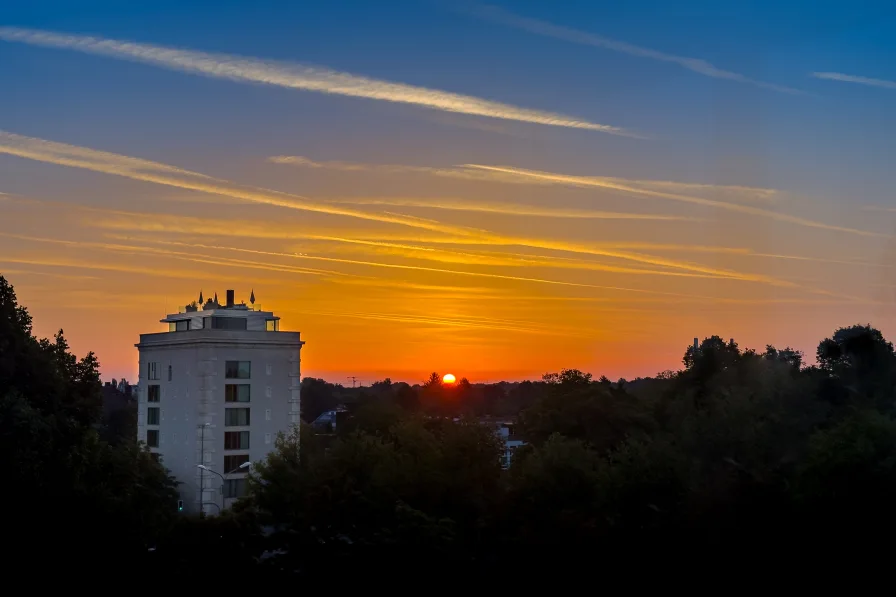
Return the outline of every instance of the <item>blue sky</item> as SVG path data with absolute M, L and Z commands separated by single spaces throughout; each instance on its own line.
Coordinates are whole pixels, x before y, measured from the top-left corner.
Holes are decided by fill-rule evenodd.
M 269 286 L 281 309 L 319 341 L 310 363 L 323 374 L 341 375 L 339 338 L 395 333 L 411 346 L 426 345 L 408 354 L 407 376 L 441 366 L 472 370 L 481 361 L 470 346 L 492 346 L 495 362 L 475 372 L 481 376 L 530 376 L 552 367 L 572 366 L 628 376 L 672 367 L 689 335 L 715 333 L 760 342 L 794 343 L 806 350 L 836 326 L 863 317 L 891 326 L 886 303 L 894 227 L 892 170 L 896 82 L 896 7 L 871 2 L 505 2 L 490 13 L 472 2 L 407 1 L 386 2 L 27 2 L 4 7 L 0 38 L 0 130 L 28 138 L 0 155 L 0 191 L 7 199 L 0 231 L 67 241 L 93 259 L 76 286 L 84 300 L 63 309 L 52 297 L 64 278 L 45 241 L 0 239 L 0 248 L 17 254 L 4 268 L 23 272 L 10 277 L 51 329 L 91 311 L 97 297 L 121 295 L 121 304 L 148 311 L 140 320 L 99 340 L 111 373 L 128 374 L 128 358 L 115 351 L 160 319 L 164 305 L 129 303 L 120 285 L 149 294 L 160 286 L 138 273 L 156 260 L 165 268 L 176 255 L 146 257 L 152 242 L 203 245 L 200 218 L 269 221 L 272 228 L 302 232 L 304 249 L 323 259 L 378 260 L 375 273 L 345 262 L 343 272 L 382 284 L 371 304 L 332 301 L 344 289 L 326 279 L 301 280 L 308 306 L 293 299 L 291 279 L 270 280 L 269 266 L 287 262 L 292 240 L 218 235 L 213 246 L 266 251 L 238 266 L 247 285 Z M 505 278 L 537 278 L 552 286 L 549 298 L 588 322 L 594 334 L 580 341 L 557 339 L 556 359 L 520 354 L 516 335 L 555 329 L 558 316 L 535 299 L 510 307 L 506 322 L 492 299 L 440 295 L 431 303 L 401 295 L 401 284 L 435 287 L 423 256 L 444 248 L 444 238 L 413 238 L 392 229 L 418 225 L 382 221 L 384 211 L 450 228 L 463 225 L 503 236 L 498 249 L 481 239 L 440 258 L 469 282 L 493 275 L 494 292 L 528 297 L 533 290 Z M 509 107 L 619 128 L 624 135 L 533 122 L 521 112 L 498 118 L 341 94 L 328 73 L 329 94 L 252 81 L 266 67 L 289 71 L 298 65 L 496 102 Z M 42 140 L 175 166 L 244 186 L 286 192 L 332 206 L 350 200 L 362 213 L 343 217 L 328 208 L 307 213 L 185 187 L 64 163 L 57 152 L 37 158 L 20 147 Z M 197 74 L 175 66 L 81 51 L 71 39 L 46 48 L 33 32 L 82 36 L 249 59 L 253 66 L 241 81 Z M 537 179 L 509 185 L 458 174 L 374 170 L 383 164 L 436 169 L 472 164 L 618 181 L 690 184 L 687 200 L 609 188 L 605 182 Z M 709 315 L 697 305 L 652 307 L 649 315 L 584 303 L 611 300 L 607 287 L 680 294 L 685 290 L 720 300 Z M 102 219 L 126 210 L 131 221 L 183 217 L 198 229 L 138 230 Z M 616 220 L 593 214 L 584 220 L 541 212 L 583 209 L 673 215 L 681 220 Z M 377 376 L 388 368 L 371 339 L 353 348 L 354 370 Z M 205 280 L 164 280 L 173 297 L 199 283 L 223 287 L 227 272 L 204 263 Z M 656 349 L 641 355 L 634 340 L 667 323 L 669 330 Z M 25 200 L 54 203 L 73 213 L 54 223 Z M 666 269 L 654 274 L 600 270 L 622 261 Z M 793 307 L 806 292 L 815 298 L 840 293 L 838 304 Z M 775 201 L 746 199 L 732 186 L 774 190 Z M 140 247 L 93 255 L 91 242 L 122 242 Z M 818 72 L 875 79 L 876 84 L 816 78 Z M 455 343 L 421 341 L 432 330 L 463 338 Z M 77 324 L 75 346 L 90 347 L 90 326 Z M 669 272 L 716 268 L 686 283 Z M 711 204 L 704 200 L 756 207 L 785 217 Z M 593 254 L 596 246 L 610 242 L 626 255 Z M 601 286 L 591 294 L 555 288 L 565 284 Z M 769 297 L 788 301 L 784 311 L 760 309 Z M 556 261 L 520 266 L 519 254 Z M 569 272 L 562 259 L 592 260 Z M 733 307 L 736 296 L 755 301 L 755 307 Z M 307 231 L 333 228 L 324 241 Z M 278 156 L 302 156 L 306 161 L 271 161 Z M 835 256 L 860 265 L 829 263 Z M 731 282 L 732 272 L 752 282 Z M 743 258 L 734 249 L 764 256 Z
M 702 58 L 718 66 L 773 83 L 795 87 L 815 97 L 789 97 L 692 73 L 671 65 L 548 38 L 471 17 L 453 3 L 406 1 L 383 3 L 339 1 L 321 3 L 254 2 L 37 2 L 13 4 L 5 13 L 4 24 L 321 65 L 366 76 L 465 93 L 594 118 L 660 137 L 660 144 L 612 144 L 617 163 L 631 170 L 641 167 L 634 158 L 644 156 L 651 167 L 680 173 L 682 168 L 714 169 L 718 152 L 737 160 L 746 152 L 776 184 L 813 185 L 812 192 L 850 187 L 840 170 L 861 167 L 863 182 L 877 192 L 887 192 L 886 158 L 870 164 L 865 153 L 885 154 L 894 122 L 890 93 L 811 79 L 810 72 L 828 70 L 894 79 L 895 43 L 889 38 L 896 14 L 886 3 L 778 2 L 738 3 L 736 7 L 710 2 L 630 2 L 617 6 L 588 2 L 518 2 L 504 5 L 518 13 L 676 55 Z M 237 121 L 222 128 L 220 121 L 251 102 L 277 116 L 297 101 L 294 95 L 210 81 L 184 80 L 183 75 L 125 63 L 5 44 L 0 59 L 7 82 L 16 85 L 16 93 L 0 96 L 0 107 L 9 119 L 43 121 L 47 127 L 90 128 L 93 135 L 104 135 L 94 116 L 132 121 L 135 113 L 157 114 L 173 127 L 195 126 L 199 135 L 239 128 Z M 147 119 L 142 134 L 147 147 L 168 133 Z M 582 152 L 610 142 L 581 134 L 573 141 Z M 65 112 L 53 109 L 61 92 L 72 98 Z M 836 165 L 827 178 L 814 167 L 818 162 Z M 239 117 L 248 129 L 259 124 L 242 113 Z M 207 118 L 197 118 L 195 107 L 211 112 Z M 177 85 L 176 99 L 166 91 Z

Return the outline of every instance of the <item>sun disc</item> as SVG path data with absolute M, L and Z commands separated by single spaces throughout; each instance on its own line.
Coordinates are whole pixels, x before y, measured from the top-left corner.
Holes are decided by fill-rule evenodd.
M 443 376 L 443 383 L 448 384 L 452 384 L 456 382 L 456 377 L 452 374 L 448 373 Z

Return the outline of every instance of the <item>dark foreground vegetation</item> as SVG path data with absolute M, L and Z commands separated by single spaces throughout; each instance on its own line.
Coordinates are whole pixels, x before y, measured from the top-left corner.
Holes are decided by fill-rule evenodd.
M 128 572 L 130 586 L 176 575 L 238 579 L 291 578 L 341 583 L 368 572 L 399 586 L 424 573 L 443 582 L 465 578 L 570 579 L 609 579 L 675 562 L 685 566 L 752 575 L 779 566 L 799 575 L 809 561 L 816 571 L 829 563 L 870 562 L 889 553 L 896 522 L 896 359 L 892 345 L 870 326 L 843 327 L 818 345 L 816 366 L 791 349 L 744 350 L 715 336 L 684 352 L 683 370 L 644 380 L 611 382 L 572 370 L 546 376 L 542 382 L 511 385 L 443 387 L 436 377 L 420 388 L 386 382 L 353 392 L 308 379 L 302 392 L 308 422 L 336 402 L 346 404 L 346 412 L 333 433 L 317 433 L 306 423 L 299 434 L 280 438 L 274 453 L 254 468 L 249 494 L 231 513 L 202 519 L 177 514 L 176 484 L 142 446 L 111 428 L 102 417 L 97 359 L 91 354 L 78 361 L 70 352 L 61 331 L 52 341 L 33 338 L 29 314 L 17 302 L 12 287 L 0 276 L 0 455 L 6 562 L 53 574 L 70 566 L 109 578 Z M 517 432 L 530 442 L 517 452 L 510 470 L 501 470 L 502 445 L 491 429 L 472 417 L 488 415 L 517 415 Z

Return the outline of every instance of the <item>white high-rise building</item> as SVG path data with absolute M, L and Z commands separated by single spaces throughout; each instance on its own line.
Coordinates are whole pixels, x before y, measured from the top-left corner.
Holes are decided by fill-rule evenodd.
M 169 332 L 141 334 L 139 345 L 138 439 L 144 441 L 180 483 L 178 490 L 186 512 L 204 512 L 211 514 L 228 507 L 245 492 L 245 480 L 252 462 L 262 460 L 273 448 L 278 432 L 288 432 L 300 423 L 300 333 L 280 331 L 279 318 L 255 305 L 254 290 L 249 305 L 234 303 L 234 292 L 228 289 L 226 304 L 220 305 L 216 299 L 189 305 L 162 320 L 169 325 Z

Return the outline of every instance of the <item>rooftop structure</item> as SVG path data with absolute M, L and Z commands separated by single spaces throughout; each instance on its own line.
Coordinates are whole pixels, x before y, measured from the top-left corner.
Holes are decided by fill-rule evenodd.
M 254 289 L 251 293 L 248 306 L 244 301 L 236 305 L 233 290 L 227 290 L 226 301 L 223 305 L 218 302 L 217 294 L 203 303 L 203 295 L 200 291 L 199 299 L 181 308 L 178 313 L 169 315 L 160 322 L 169 324 L 169 332 L 177 332 L 204 329 L 260 331 L 279 331 L 279 318 L 269 311 L 262 310 L 261 306 L 255 304 Z

